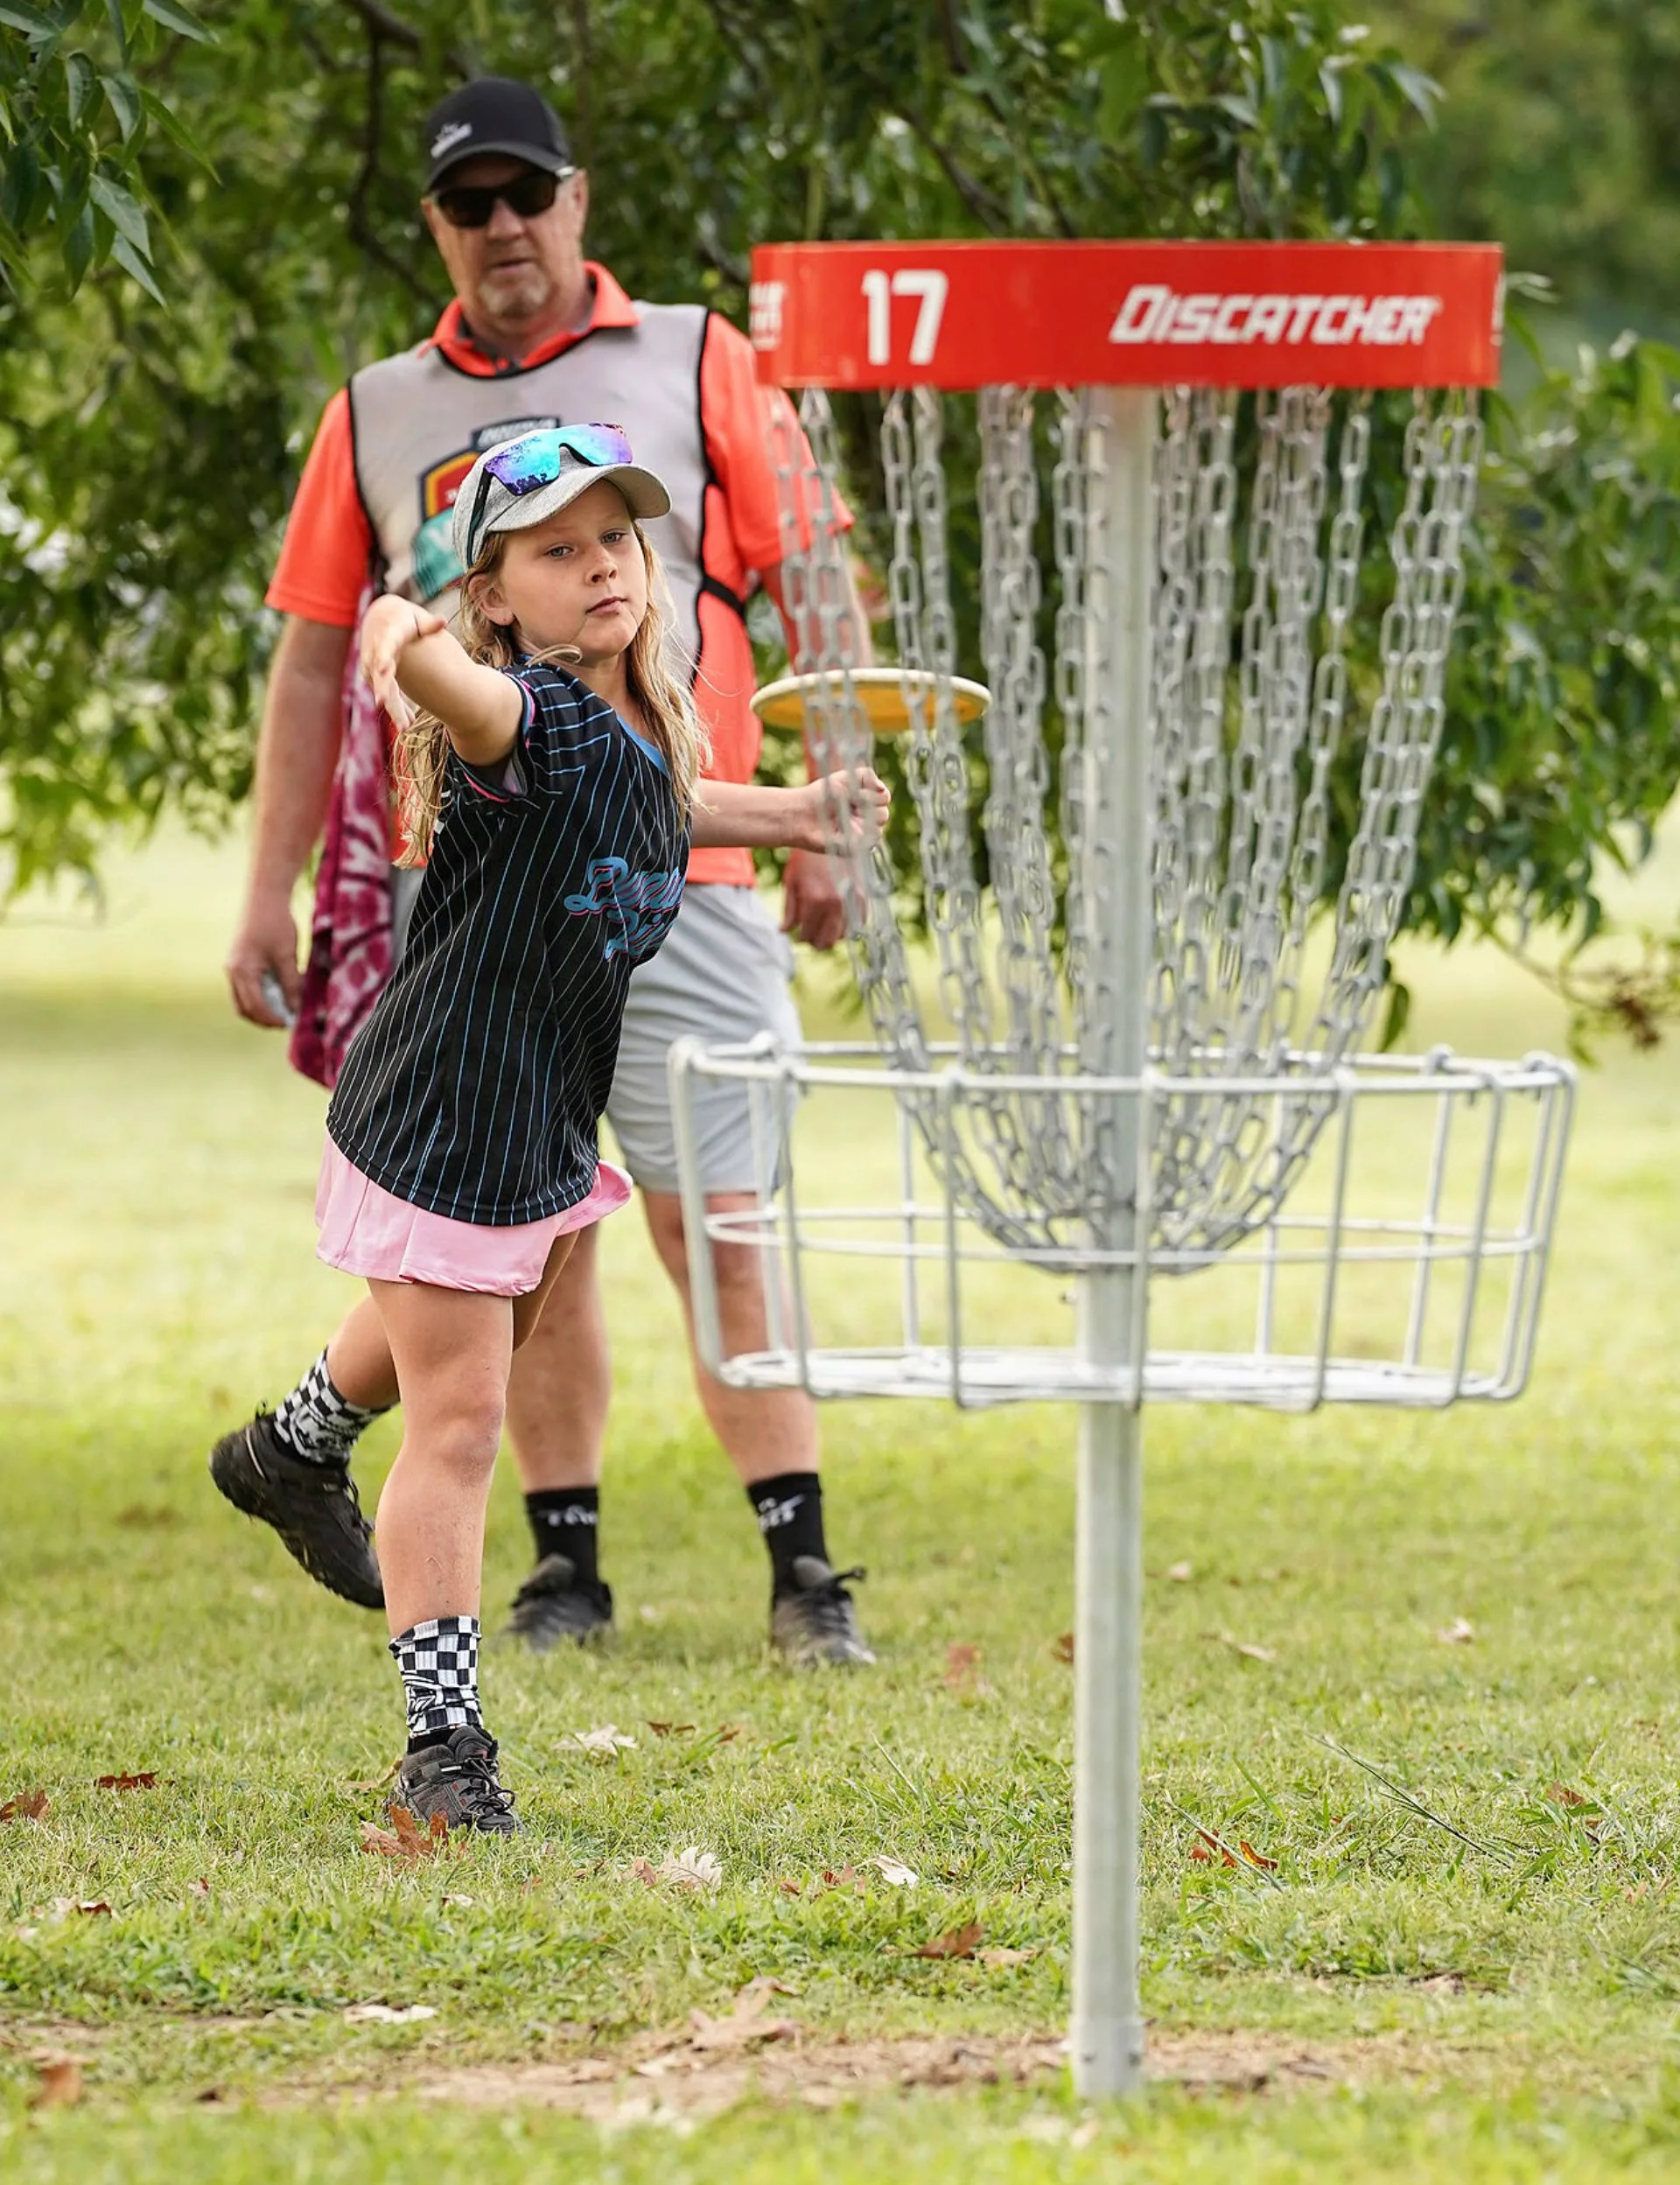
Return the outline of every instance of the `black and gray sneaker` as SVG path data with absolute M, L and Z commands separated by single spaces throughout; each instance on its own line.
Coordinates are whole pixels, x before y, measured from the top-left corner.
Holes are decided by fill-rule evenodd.
M 439 1814 L 448 1827 L 500 1834 L 520 1833 L 522 1825 L 513 1813 L 514 1796 L 500 1786 L 496 1769 L 498 1746 L 482 1729 L 466 1725 L 451 1731 L 445 1740 L 404 1756 L 387 1802 L 387 1811 L 405 1807 L 424 1831 Z
M 279 1439 L 270 1414 L 260 1411 L 251 1422 L 219 1439 L 210 1453 L 209 1468 L 216 1487 L 236 1509 L 274 1527 L 289 1552 L 313 1579 L 339 1596 L 371 1610 L 384 1607 L 382 1583 L 368 1525 L 360 1510 L 356 1488 L 346 1467 L 308 1462 L 298 1457 Z
M 533 1652 L 544 1653 L 564 1640 L 582 1645 L 610 1634 L 612 1620 L 612 1596 L 606 1583 L 581 1580 L 572 1560 L 558 1551 L 545 1556 L 518 1590 L 502 1636 L 522 1640 Z
M 792 1569 L 796 1589 L 772 1600 L 770 1642 L 794 1669 L 872 1665 L 877 1658 L 861 1634 L 847 1582 L 865 1577 L 862 1568 L 836 1572 L 823 1560 L 812 1556 L 795 1557 Z

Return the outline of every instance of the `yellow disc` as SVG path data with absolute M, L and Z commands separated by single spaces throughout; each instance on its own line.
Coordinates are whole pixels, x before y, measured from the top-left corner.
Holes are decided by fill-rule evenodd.
M 888 735 L 906 732 L 913 724 L 908 694 L 927 695 L 923 719 L 930 721 L 934 692 L 943 679 L 947 681 L 959 724 L 978 720 L 990 704 L 990 691 L 982 683 L 957 677 L 942 679 L 931 672 L 886 666 L 856 669 L 846 676 L 831 669 L 784 678 L 759 690 L 751 704 L 766 727 L 803 732 L 813 711 L 818 718 L 811 725 L 820 725 L 824 700 L 836 710 L 850 699 L 864 716 L 873 734 Z

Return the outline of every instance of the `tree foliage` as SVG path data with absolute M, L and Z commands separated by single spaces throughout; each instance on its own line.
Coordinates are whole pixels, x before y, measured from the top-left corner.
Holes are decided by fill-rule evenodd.
M 304 446 L 324 397 L 354 366 L 427 332 L 444 298 L 415 207 L 418 117 L 448 84 L 482 67 L 529 77 L 551 92 L 594 179 L 593 246 L 636 294 L 743 311 L 749 249 L 755 239 L 938 235 L 1412 236 L 1429 231 L 1437 96 L 1431 78 L 1326 0 L 1159 0 L 1144 9 L 1090 0 L 567 0 L 558 11 L 524 0 L 220 0 L 206 17 L 215 37 L 129 59 L 145 116 L 144 186 L 167 228 L 158 302 L 113 244 L 73 296 L 46 278 L 58 230 L 35 237 L 35 284 L 0 302 L 0 839 L 13 883 L 91 861 L 110 822 L 175 805 L 214 814 L 245 788 L 252 714 L 271 629 L 258 605 Z M 1511 913 L 1583 932 L 1595 920 L 1594 851 L 1639 843 L 1680 775 L 1673 609 L 1660 584 L 1680 444 L 1671 356 L 1639 344 L 1569 374 L 1546 374 L 1520 411 L 1501 411 L 1459 655 L 1438 817 L 1428 833 L 1411 921 L 1449 936 Z M 0 35 L 30 40 L 1 0 Z M 214 147 L 214 176 L 189 147 Z
M 143 177 L 149 137 L 156 130 L 190 153 L 193 144 L 167 103 L 144 79 L 153 62 L 181 39 L 203 40 L 205 28 L 178 0 L 63 0 L 45 7 L 29 0 L 0 0 L 0 138 L 5 151 L 4 184 L 0 186 L 0 276 L 10 284 L 30 270 L 32 245 L 46 234 L 56 246 L 58 265 L 73 291 L 90 270 L 111 259 L 158 301 Z
M 1418 171 L 1420 186 L 1441 233 L 1502 241 L 1514 265 L 1548 277 L 1578 318 L 1616 330 L 1629 323 L 1673 340 L 1680 328 L 1680 8 L 1648 0 L 1377 0 L 1376 19 L 1444 88 L 1438 129 Z

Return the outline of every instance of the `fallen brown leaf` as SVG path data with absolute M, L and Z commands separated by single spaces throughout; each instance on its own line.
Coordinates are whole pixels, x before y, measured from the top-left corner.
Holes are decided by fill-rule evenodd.
M 691 1723 L 678 1724 L 671 1722 L 649 1721 L 647 1726 L 656 1736 L 685 1735 L 693 1733 L 696 1726 Z
M 1275 1871 L 1278 1864 L 1278 1860 L 1257 1852 L 1246 1839 L 1239 1838 L 1239 1850 L 1244 1859 L 1252 1866 L 1265 1871 Z
M 971 1698 L 990 1696 L 993 1687 L 978 1673 L 982 1649 L 972 1643 L 954 1642 L 948 1646 L 947 1661 L 943 1679 L 946 1687 L 961 1698 Z
M 980 1922 L 973 1922 L 934 1938 L 908 1954 L 917 1957 L 944 1960 L 971 1958 L 976 1955 L 976 1946 L 982 1938 L 984 1929 Z
M 638 1858 L 634 1862 L 631 1869 L 633 1875 L 648 1887 L 657 1887 L 659 1879 L 658 1872 L 647 1858 Z
M 820 1878 L 824 1887 L 830 1889 L 850 1889 L 859 1894 L 866 1893 L 867 1883 L 849 1863 L 839 1870 L 823 1869 Z
M 731 1743 L 737 1740 L 744 1733 L 746 1726 L 741 1724 L 725 1724 L 719 1726 L 714 1733 L 716 1740 L 719 1745 Z
M 715 1854 L 696 1845 L 669 1852 L 654 1871 L 656 1880 L 690 1894 L 715 1894 L 721 1887 L 724 1876 L 721 1864 Z
M 54 1901 L 54 1909 L 91 1916 L 102 1915 L 112 1916 L 112 1906 L 106 1900 L 73 1900 L 62 1899 Z
M 781 1877 L 776 1879 L 775 1887 L 780 1892 L 788 1896 L 798 1897 L 802 1896 L 802 1887 L 799 1881 L 791 1878 Z
M 50 1807 L 50 1801 L 45 1790 L 38 1789 L 18 1794 L 0 1805 L 0 1823 L 6 1823 L 18 1817 L 38 1820 L 46 1817 Z
M 1028 1962 L 1040 1954 L 1035 1948 L 992 1947 L 974 1951 L 976 1961 L 990 1970 L 1004 1969 Z
M 94 1779 L 94 1787 L 121 1792 L 155 1788 L 158 1779 L 155 1770 L 133 1773 L 122 1772 L 105 1775 Z
M 1214 1635 L 1218 1641 L 1241 1657 L 1268 1664 L 1276 1663 L 1277 1657 L 1275 1650 L 1256 1642 L 1241 1642 L 1227 1630 Z
M 1564 1785 L 1560 1782 L 1553 1781 L 1544 1795 L 1548 1800 L 1565 1808 L 1577 1808 L 1588 1803 L 1584 1795 Z
M 81 2100 L 84 2090 L 82 2065 L 77 2059 L 60 2057 L 41 2062 L 38 2067 L 38 2084 L 31 2098 L 31 2106 L 36 2108 L 74 2105 Z
M 413 1861 L 436 1855 L 447 1846 L 449 1830 L 443 1815 L 433 1813 L 426 1833 L 423 1834 L 411 1810 L 399 1805 L 389 1810 L 391 1827 L 388 1831 L 366 1820 L 360 1824 L 360 1849 L 375 1855 Z
M 1075 1635 L 1070 1631 L 1060 1635 L 1053 1642 L 1052 1650 L 1056 1659 L 1063 1663 L 1073 1664 L 1075 1654 Z
M 178 1512 L 165 1507 L 130 1503 L 116 1513 L 113 1522 L 119 1526 L 130 1529 L 144 1530 L 164 1529 L 178 1525 L 181 1521 Z
M 766 2019 L 764 2014 L 771 1995 L 792 1992 L 781 1982 L 767 1978 L 752 1980 L 738 1993 L 728 2016 L 715 2018 L 697 2009 L 691 2013 L 690 2046 L 704 2051 L 726 2050 L 795 2037 L 798 2028 L 791 2019 Z
M 190 1881 L 188 1885 L 189 1894 L 202 1898 L 207 1898 L 212 1894 L 211 1887 L 206 1878 L 201 1877 Z

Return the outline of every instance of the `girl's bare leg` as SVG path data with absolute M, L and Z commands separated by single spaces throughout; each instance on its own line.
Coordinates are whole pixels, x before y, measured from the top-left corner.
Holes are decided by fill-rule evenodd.
M 444 1290 L 428 1285 L 370 1282 L 372 1301 L 395 1367 L 404 1413 L 404 1440 L 382 1494 L 377 1517 L 377 1537 L 389 1628 L 396 1636 L 427 1618 L 479 1615 L 485 1512 L 500 1439 L 512 1352 L 531 1329 L 573 1243 L 570 1236 L 556 1240 L 537 1289 L 517 1299 Z M 365 1343 L 368 1331 L 358 1325 L 354 1340 Z M 341 1338 L 359 1319 L 353 1314 Z
M 438 1289 L 431 1285 L 373 1281 L 368 1285 L 395 1362 L 403 1407 L 404 1439 L 379 1500 L 376 1529 L 389 1630 L 396 1636 L 429 1618 L 476 1617 L 479 1610 L 485 1511 L 500 1439 L 512 1343 L 513 1310 L 508 1299 Z

